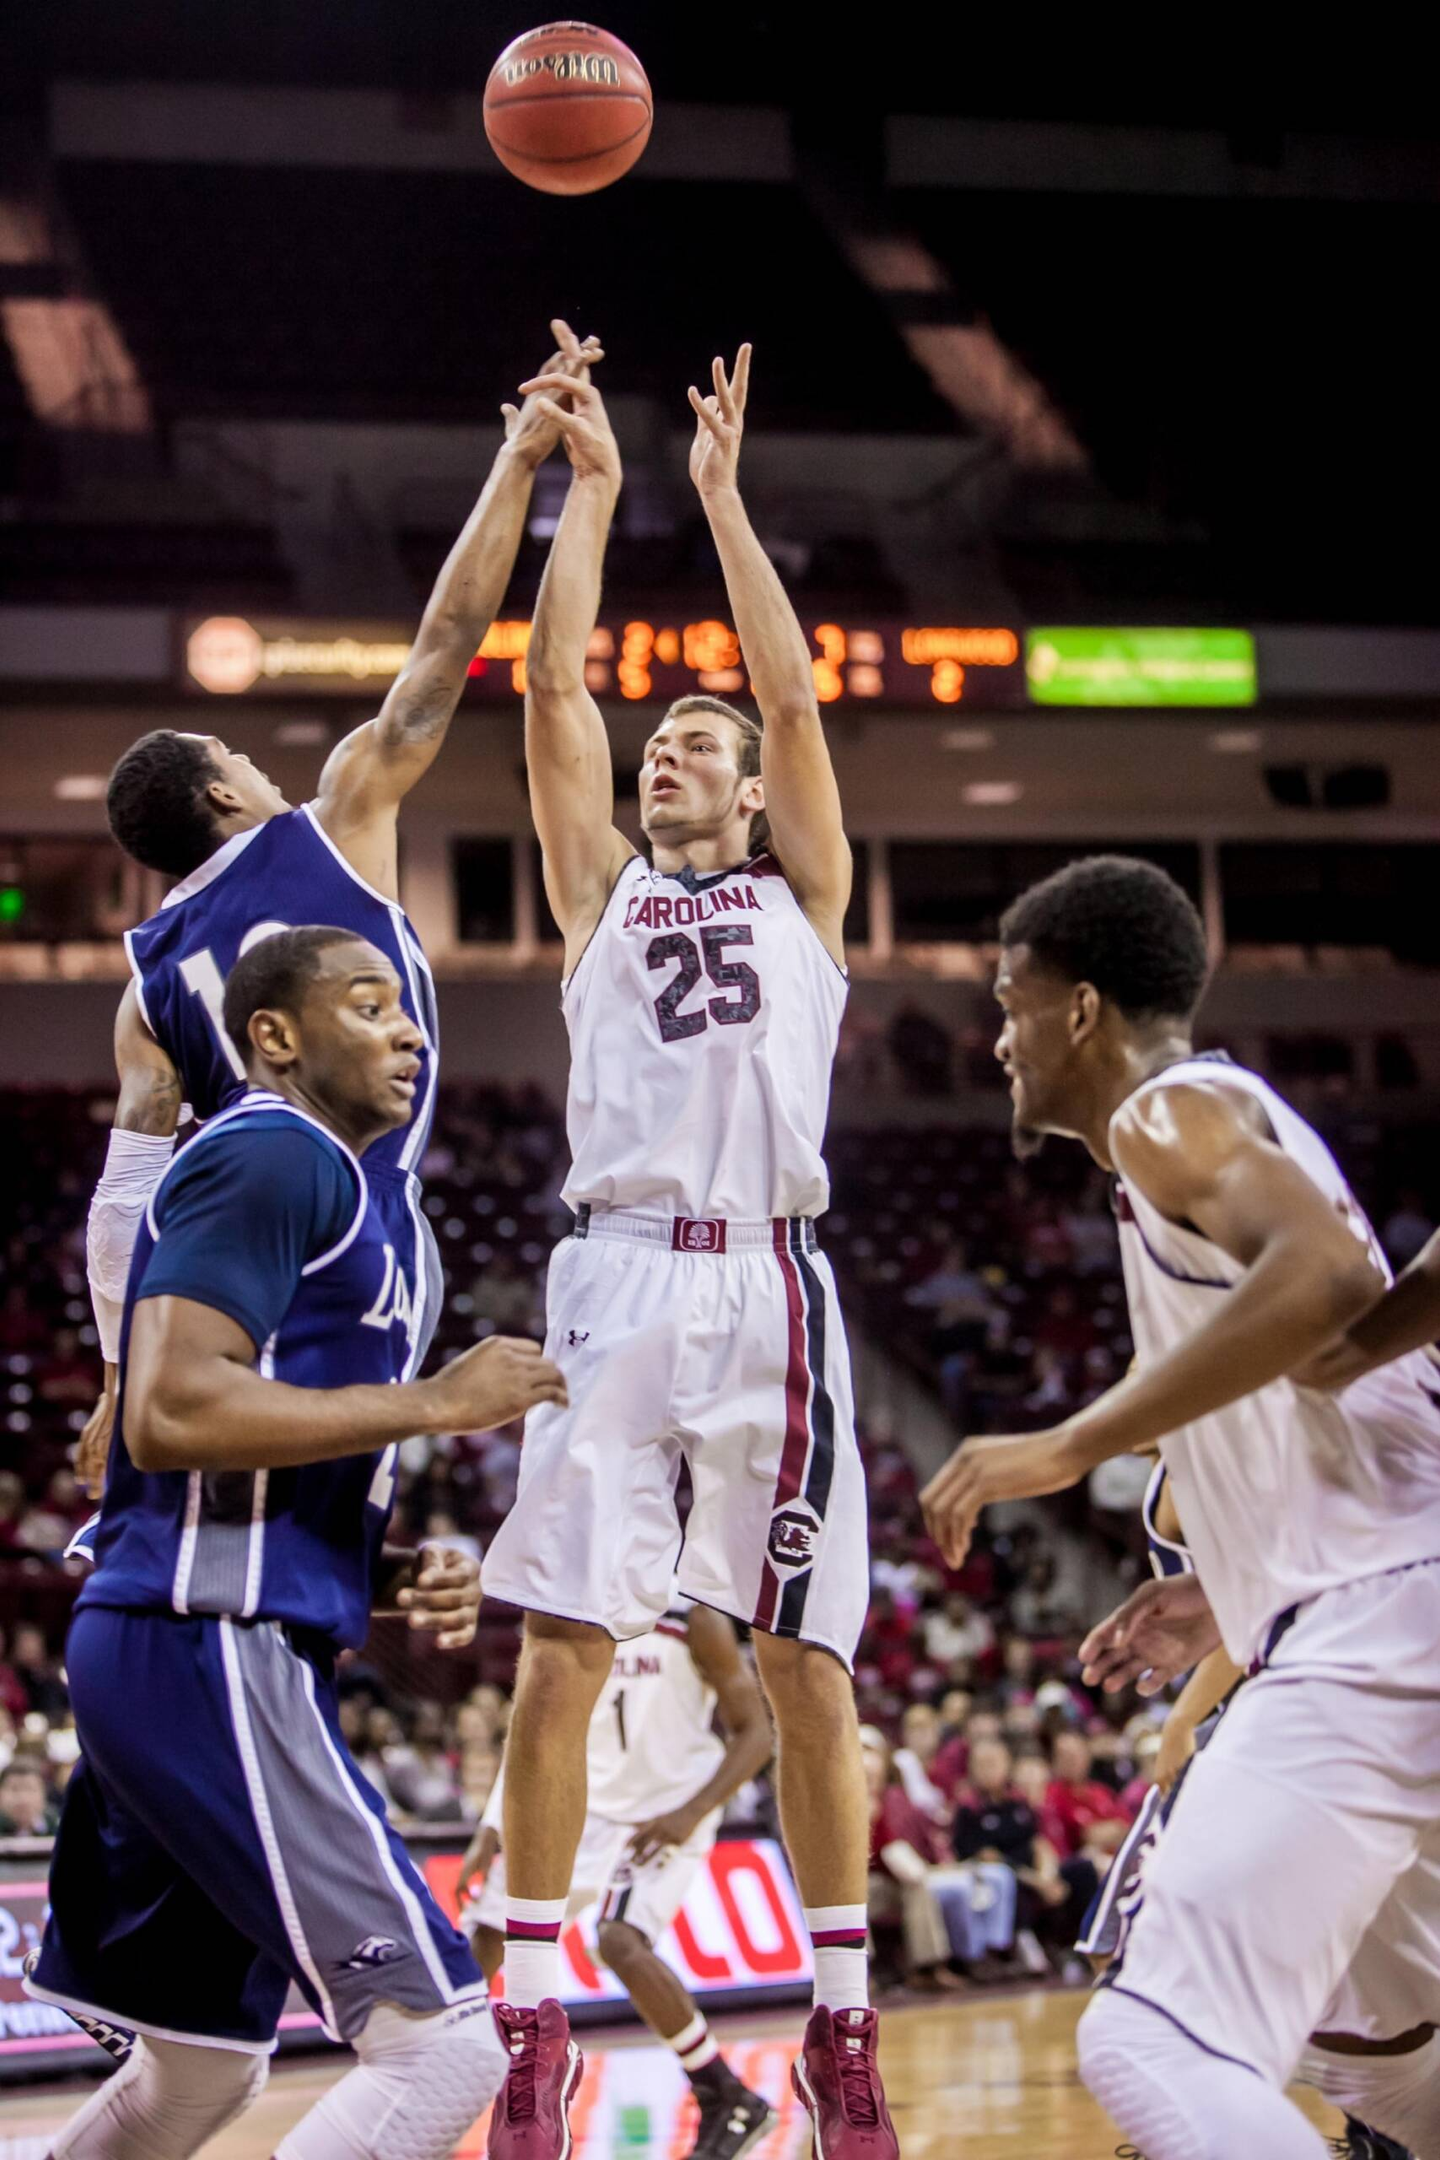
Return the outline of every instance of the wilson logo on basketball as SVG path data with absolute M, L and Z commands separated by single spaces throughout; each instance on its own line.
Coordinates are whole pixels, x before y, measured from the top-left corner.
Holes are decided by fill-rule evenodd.
M 814 1558 L 820 1527 L 818 1520 L 809 1510 L 800 1506 L 789 1506 L 777 1510 L 772 1519 L 768 1542 L 768 1552 L 773 1563 L 779 1568 L 796 1569 L 810 1565 Z
M 615 60 L 608 55 L 594 52 L 568 51 L 526 58 L 505 63 L 501 71 L 506 88 L 511 88 L 542 73 L 548 73 L 560 81 L 581 81 L 607 87 L 618 86 L 619 72 Z

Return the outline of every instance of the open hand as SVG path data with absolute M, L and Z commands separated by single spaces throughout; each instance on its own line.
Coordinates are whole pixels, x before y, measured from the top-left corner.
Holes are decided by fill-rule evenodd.
M 1219 1629 L 1197 1575 L 1187 1573 L 1144 1584 L 1086 1637 L 1080 1648 L 1085 1685 L 1101 1685 L 1106 1692 L 1117 1692 L 1133 1682 L 1142 1696 L 1151 1697 L 1192 1668 L 1221 1644 Z
M 528 393 L 521 408 L 509 403 L 502 404 L 507 442 L 527 463 L 537 467 L 553 451 L 561 432 L 548 400 L 527 384 L 523 387 Z M 581 342 L 563 319 L 555 318 L 550 326 L 558 346 L 534 381 L 559 377 L 578 384 L 589 384 L 591 367 L 604 359 L 603 349 L 593 335 Z
M 538 1345 L 528 1339 L 494 1336 L 467 1349 L 423 1384 L 435 1409 L 434 1431 L 470 1432 L 494 1429 L 519 1417 L 543 1401 L 566 1407 L 569 1398 L 560 1369 L 544 1357 Z
M 697 417 L 696 433 L 689 460 L 690 475 L 701 496 L 735 489 L 738 484 L 738 462 L 743 431 L 752 349 L 748 342 L 740 347 L 732 373 L 729 377 L 719 356 L 712 361 L 713 394 L 703 397 L 695 386 L 689 387 L 688 399 Z
M 926 1526 L 950 1567 L 958 1567 L 965 1559 L 981 1511 L 992 1502 L 1040 1496 L 1066 1488 L 1079 1474 L 1070 1456 L 1064 1428 L 1015 1437 L 995 1436 L 966 1440 L 923 1490 L 921 1500 Z
M 480 1564 L 474 1556 L 449 1546 L 423 1546 L 416 1557 L 408 1580 L 403 1579 L 394 1600 L 400 1612 L 408 1617 L 410 1629 L 435 1634 L 437 1649 L 457 1649 L 467 1647 L 476 1633 L 482 1594 Z
M 628 1841 L 627 1852 L 637 1865 L 642 1865 L 664 1848 L 682 1846 L 696 1829 L 696 1819 L 681 1807 L 660 1815 L 637 1827 Z

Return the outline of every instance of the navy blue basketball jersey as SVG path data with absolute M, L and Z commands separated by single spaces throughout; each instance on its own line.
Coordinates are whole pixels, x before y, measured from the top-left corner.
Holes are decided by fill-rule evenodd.
M 248 1085 L 239 1054 L 223 1030 L 223 982 L 238 958 L 268 932 L 313 923 L 352 930 L 384 952 L 399 973 L 405 1007 L 424 1037 L 424 1063 L 410 1125 L 377 1141 L 367 1155 L 369 1168 L 418 1172 L 433 1114 L 438 1038 L 434 984 L 415 932 L 399 903 L 388 900 L 355 873 L 321 825 L 311 804 L 235 835 L 167 895 L 158 912 L 125 936 L 145 1023 L 174 1063 L 195 1116 L 205 1120 L 243 1093 Z
M 180 1295 L 225 1312 L 250 1335 L 261 1375 L 304 1388 L 397 1382 L 407 1370 L 416 1287 L 412 1247 L 394 1243 L 357 1159 L 320 1124 L 274 1095 L 254 1090 L 217 1117 L 174 1159 L 155 1192 L 133 1256 L 121 1336 L 119 1399 L 105 1495 L 93 1548 L 96 1566 L 78 1601 L 84 1605 L 273 1620 L 322 1634 L 338 1645 L 361 1645 L 368 1630 L 375 1569 L 394 1497 L 395 1448 L 316 1464 L 268 1471 L 141 1472 L 125 1448 L 125 1388 L 130 1334 L 136 1302 L 152 1296 Z

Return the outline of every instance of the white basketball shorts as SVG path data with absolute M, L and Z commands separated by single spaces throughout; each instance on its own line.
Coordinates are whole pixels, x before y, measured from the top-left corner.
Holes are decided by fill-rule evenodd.
M 1440 1983 L 1440 1570 L 1437 1560 L 1332 1588 L 1303 1607 L 1259 1674 L 1240 1690 L 1209 1745 L 1192 1765 L 1168 1825 L 1145 1869 L 1143 1895 L 1107 1983 L 1153 2006 L 1207 2050 L 1284 2085 L 1312 2031 L 1349 2031 L 1368 2038 L 1392 2038 L 1434 2018 Z
M 634 1861 L 627 1849 L 636 1825 L 619 1824 L 594 1814 L 587 1815 L 574 1866 L 566 1918 L 571 1921 L 599 1899 L 599 1921 L 623 1921 L 636 1929 L 652 1947 L 665 1936 L 691 1885 L 715 1844 L 722 1813 L 718 1808 L 705 1817 L 684 1845 L 663 1847 L 643 1864 Z M 459 1922 L 468 1935 L 482 1925 L 503 1933 L 506 1920 L 506 1876 L 503 1852 L 496 1857 L 477 1896 L 463 1908 Z
M 484 1559 L 485 1593 L 530 1610 L 597 1624 L 622 1641 L 649 1631 L 671 1602 L 677 1561 L 680 1593 L 766 1631 L 823 1645 L 850 1667 L 869 1599 L 865 1482 L 856 1443 L 848 1350 L 829 1262 L 815 1249 L 813 1226 L 801 1219 L 756 1225 L 599 1213 L 557 1247 L 549 1267 L 547 1353 L 566 1375 L 569 1407 L 539 1406 L 527 1419 L 517 1500 Z M 689 1465 L 693 1498 L 682 1550 L 675 1498 L 682 1457 Z

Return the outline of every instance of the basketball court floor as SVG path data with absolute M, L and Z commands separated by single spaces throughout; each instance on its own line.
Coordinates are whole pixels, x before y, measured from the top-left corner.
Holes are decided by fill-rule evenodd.
M 1122 2141 L 1079 2082 L 1072 2041 L 1084 1993 L 1033 1992 L 889 2009 L 885 2012 L 881 2059 L 904 2160 L 1108 2160 Z M 694 2119 L 683 2076 L 670 2052 L 629 2034 L 582 2035 L 587 2067 L 572 2118 L 577 2160 L 680 2160 L 692 2140 Z M 809 2125 L 789 2089 L 788 2069 L 804 2020 L 790 2012 L 757 2019 L 716 2020 L 716 2029 L 737 2072 L 779 2106 L 780 2120 L 754 2160 L 797 2160 L 810 2149 Z M 206 2150 L 206 2160 L 270 2160 L 278 2139 L 340 2072 L 340 2059 L 314 2058 L 277 2068 L 262 2102 Z M 50 2135 L 76 2104 L 77 2088 L 17 2092 L 0 2102 L 0 2160 L 46 2160 Z M 1339 2121 L 1314 2094 L 1303 2094 L 1304 2111 L 1327 2133 L 1338 2131 Z M 483 2123 L 457 2149 L 457 2160 L 478 2160 L 485 2150 Z

